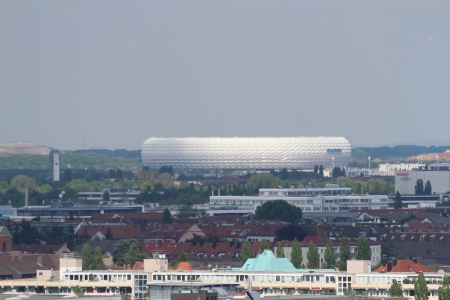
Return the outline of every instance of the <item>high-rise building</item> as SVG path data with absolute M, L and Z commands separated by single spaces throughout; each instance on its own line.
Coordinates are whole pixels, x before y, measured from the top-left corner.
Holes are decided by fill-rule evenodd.
M 59 181 L 60 179 L 60 152 L 57 150 L 52 150 L 49 155 L 49 161 L 50 177 L 51 181 Z

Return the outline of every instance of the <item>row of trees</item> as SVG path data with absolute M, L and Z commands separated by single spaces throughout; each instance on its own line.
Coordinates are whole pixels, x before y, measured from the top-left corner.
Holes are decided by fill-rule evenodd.
M 295 238 L 292 243 L 292 247 L 290 256 L 290 260 L 295 268 L 303 268 L 316 269 L 320 267 L 320 258 L 317 246 L 311 241 L 310 241 L 307 253 L 306 262 L 306 266 L 303 262 L 304 260 L 301 246 L 297 239 Z M 328 242 L 324 254 L 324 261 L 321 267 L 328 268 L 333 268 L 337 267 L 342 271 L 347 271 L 347 260 L 351 260 L 351 252 L 348 238 L 344 236 L 342 239 L 340 249 L 339 260 L 336 264 L 335 257 L 336 259 L 333 243 L 330 239 Z M 367 239 L 361 236 L 358 241 L 356 259 L 361 260 L 372 260 L 372 254 L 370 246 Z M 252 250 L 249 242 L 245 241 L 242 246 L 241 255 L 241 261 L 243 265 L 249 258 L 253 258 L 255 255 Z M 276 248 L 276 256 L 283 259 L 285 256 L 284 249 L 281 242 L 278 242 Z M 259 253 L 261 253 L 268 248 L 267 243 L 263 238 L 260 245 Z
M 416 182 L 415 189 L 415 195 L 431 195 L 432 193 L 432 189 L 431 184 L 429 180 L 426 182 L 425 187 L 422 179 L 418 179 Z
M 68 226 L 66 227 L 62 226 L 54 225 L 50 228 L 46 228 L 41 232 L 38 231 L 36 227 L 32 226 L 30 222 L 22 219 L 22 224 L 18 225 L 13 228 L 10 226 L 8 226 L 10 232 L 14 232 L 12 238 L 13 244 L 39 244 L 40 242 L 44 242 L 47 244 L 61 244 L 66 243 L 69 248 L 71 248 L 81 243 L 82 239 L 75 235 L 73 226 Z

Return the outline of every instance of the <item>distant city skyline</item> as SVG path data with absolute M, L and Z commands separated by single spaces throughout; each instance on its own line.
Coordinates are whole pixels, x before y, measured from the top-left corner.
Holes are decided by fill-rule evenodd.
M 0 2 L 0 142 L 23 141 L 68 150 L 96 148 L 115 149 L 139 149 L 146 139 L 152 137 L 263 137 L 342 136 L 348 139 L 353 147 L 428 143 L 450 144 L 450 132 L 445 112 L 450 111 L 450 34 L 449 1 L 337 1 L 331 2 L 309 1 L 185 1 L 181 2 L 153 1 L 15 1 L 5 0 Z

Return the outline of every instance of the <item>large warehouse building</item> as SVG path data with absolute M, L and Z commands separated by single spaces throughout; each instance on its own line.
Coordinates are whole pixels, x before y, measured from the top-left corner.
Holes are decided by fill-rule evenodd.
M 415 194 L 415 187 L 417 180 L 422 179 L 424 185 L 429 180 L 432 188 L 432 193 L 442 194 L 450 191 L 450 163 L 436 163 L 428 166 L 429 167 L 425 170 L 397 171 L 395 175 L 395 190 L 402 194 L 406 194 L 411 195 Z
M 171 166 L 175 169 L 209 169 L 250 170 L 265 170 L 286 168 L 291 170 L 312 169 L 317 165 L 321 165 L 325 168 L 348 166 L 351 155 L 351 146 L 348 140 L 342 137 L 297 137 L 277 138 L 273 137 L 255 138 L 233 137 L 235 138 L 149 138 L 142 144 L 142 158 L 143 164 L 151 169 L 157 169 L 163 166 Z

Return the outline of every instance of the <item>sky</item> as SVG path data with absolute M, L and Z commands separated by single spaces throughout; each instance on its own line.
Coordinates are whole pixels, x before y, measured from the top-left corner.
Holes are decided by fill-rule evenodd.
M 146 138 L 154 137 L 232 137 L 236 136 L 281 137 L 308 136 L 345 136 L 354 147 L 421 143 L 450 144 L 449 110 L 450 106 L 450 1 L 152 1 L 55 1 L 19 1 L 1 0 L 0 5 L 0 142 L 27 141 L 64 150 L 97 148 L 118 149 L 139 149 Z

